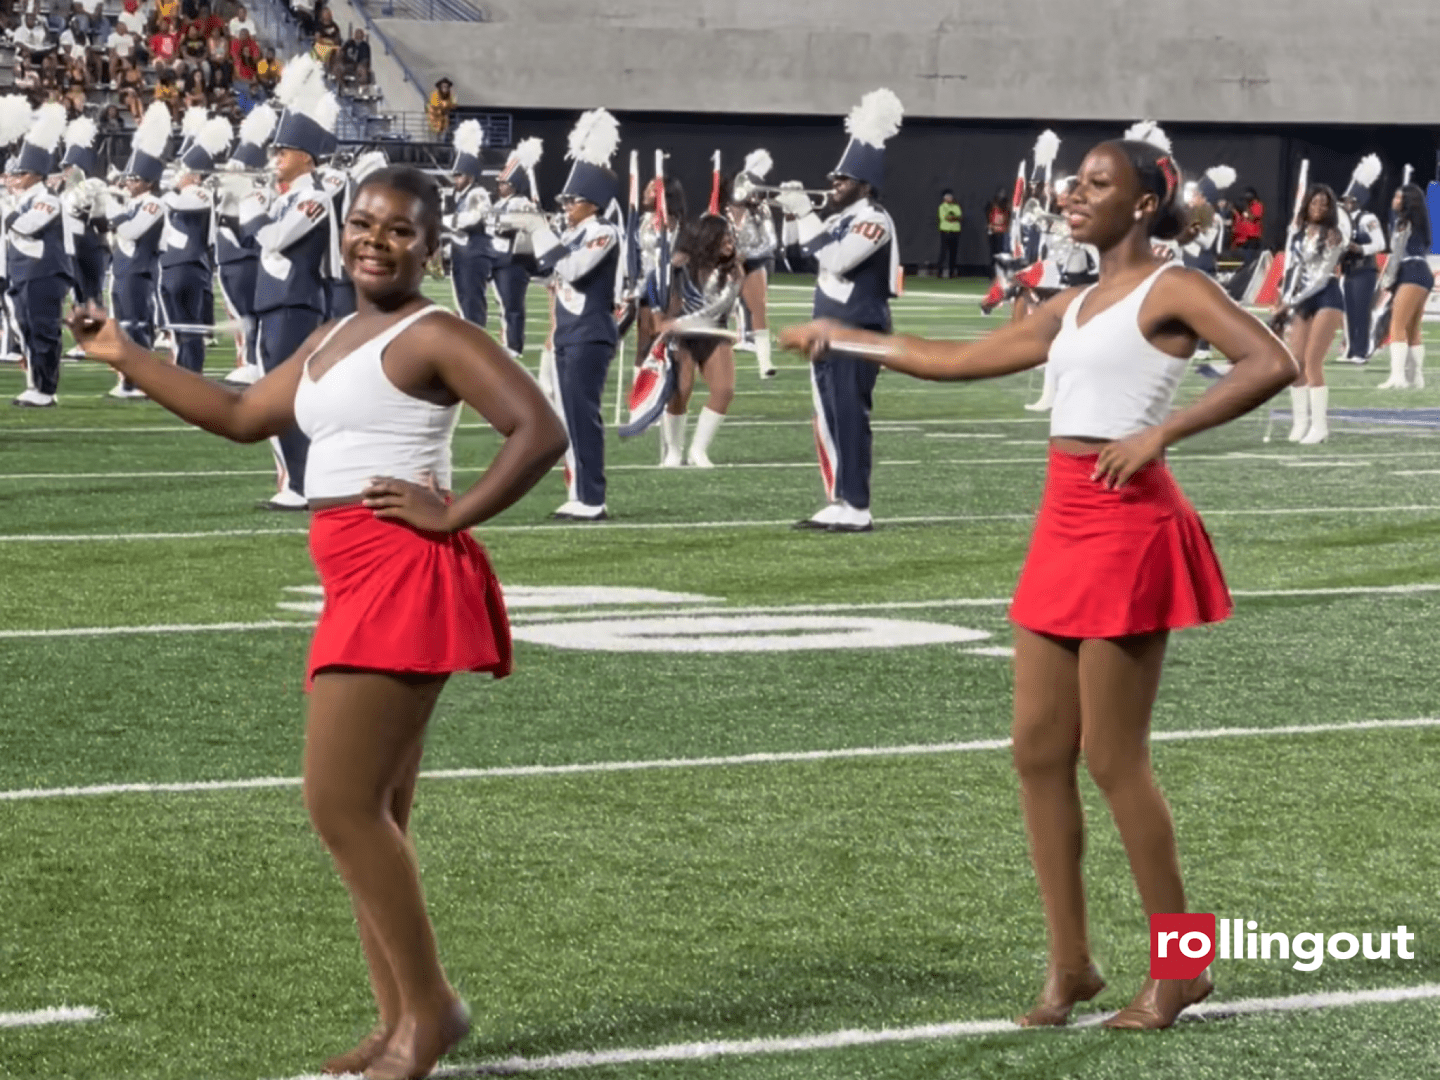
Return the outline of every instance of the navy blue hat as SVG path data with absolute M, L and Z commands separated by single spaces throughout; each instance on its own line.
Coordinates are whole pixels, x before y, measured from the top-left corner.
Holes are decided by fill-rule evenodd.
M 275 149 L 295 149 L 307 153 L 317 161 L 332 155 L 338 147 L 338 140 L 335 134 L 309 115 L 287 108 L 281 115 L 272 144 Z
M 866 94 L 845 120 L 851 138 L 841 159 L 830 175 L 847 177 L 866 183 L 877 192 L 883 187 L 885 175 L 885 142 L 899 130 L 903 116 L 903 106 L 894 93 L 887 89 L 881 88 Z
M 252 169 L 264 169 L 268 163 L 268 152 L 265 146 L 246 142 L 242 142 L 230 156 L 230 161 Z
M 165 152 L 171 137 L 172 121 L 168 107 L 162 102 L 156 101 L 149 105 L 132 139 L 131 153 L 123 171 L 124 175 L 136 177 L 154 184 L 159 184 L 165 165 Z
M 1344 193 L 1344 198 L 1354 199 L 1361 208 L 1368 204 L 1372 187 L 1379 177 L 1382 167 L 1377 155 L 1371 154 L 1363 158 L 1356 168 Z
M 459 124 L 453 136 L 453 143 L 456 152 L 451 172 L 455 174 L 468 176 L 473 180 L 482 176 L 482 163 L 479 156 L 484 137 L 483 129 L 477 120 L 471 119 Z
M 54 171 L 55 154 L 25 141 L 17 155 L 12 158 L 8 171 L 13 174 L 33 173 L 45 176 Z
M 188 146 L 180 153 L 179 160 L 182 168 L 195 172 L 208 172 L 214 169 L 218 160 L 229 148 L 234 138 L 234 129 L 230 122 L 222 117 L 209 117 L 194 133 Z
M 576 161 L 559 198 L 575 198 L 587 201 L 603 209 L 617 198 L 619 190 L 619 178 L 609 167 L 595 165 L 582 161 Z
M 35 117 L 26 135 L 20 150 L 11 161 L 8 170 L 11 174 L 32 173 L 44 176 L 55 171 L 60 141 L 67 125 L 65 108 L 57 103 L 47 103 L 36 110 Z
M 66 151 L 60 163 L 62 168 L 74 167 L 80 169 L 88 179 L 100 176 L 103 172 L 98 156 L 93 147 L 98 134 L 98 126 L 92 118 L 81 116 L 70 122 L 65 131 Z

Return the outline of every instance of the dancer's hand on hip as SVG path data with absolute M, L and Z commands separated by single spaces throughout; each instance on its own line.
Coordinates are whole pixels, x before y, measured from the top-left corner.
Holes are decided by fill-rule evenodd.
M 401 520 L 421 530 L 437 532 L 453 532 L 446 493 L 440 490 L 433 474 L 427 474 L 427 483 L 423 485 L 386 477 L 374 477 L 362 494 L 363 505 L 372 510 L 376 517 Z
M 1159 427 L 1150 427 L 1127 437 L 1107 444 L 1100 450 L 1095 469 L 1091 479 L 1100 481 L 1102 486 L 1112 489 L 1121 487 L 1145 465 L 1159 457 L 1165 449 L 1164 437 Z

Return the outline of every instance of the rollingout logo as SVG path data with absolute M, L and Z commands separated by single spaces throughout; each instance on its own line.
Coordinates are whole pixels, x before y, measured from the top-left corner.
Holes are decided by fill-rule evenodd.
M 1391 959 L 1392 940 L 1397 959 L 1415 959 L 1411 944 L 1416 936 L 1402 924 L 1390 933 L 1356 935 L 1345 931 L 1328 935 L 1315 932 L 1303 932 L 1292 935 L 1281 932 L 1260 932 L 1256 920 L 1228 919 L 1218 924 L 1215 914 L 1157 914 L 1150 917 L 1150 977 L 1160 979 L 1193 979 L 1215 960 L 1293 960 L 1293 969 L 1308 972 L 1320 969 L 1327 955 L 1340 961 L 1362 956 L 1366 960 Z

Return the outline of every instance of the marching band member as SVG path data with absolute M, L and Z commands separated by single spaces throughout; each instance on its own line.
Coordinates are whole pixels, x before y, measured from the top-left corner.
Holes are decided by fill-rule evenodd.
M 10 294 L 7 264 L 8 234 L 5 223 L 16 199 L 8 184 L 0 184 L 0 302 L 0 326 L 3 330 L 3 339 L 0 343 L 0 359 L 11 361 L 24 359 L 17 351 L 20 347 L 18 323 Z M 0 147 L 6 164 L 19 150 L 25 135 L 33 121 L 34 113 L 27 99 L 17 94 L 0 96 Z
M 235 385 L 252 385 L 262 375 L 257 352 L 257 324 L 255 308 L 260 252 L 254 233 L 265 221 L 266 200 L 246 198 L 260 186 L 254 176 L 267 168 L 267 148 L 279 118 L 272 107 L 263 103 L 254 106 L 238 127 L 238 144 L 217 179 L 215 258 L 222 297 L 230 317 L 240 324 L 238 365 L 224 380 Z
M 1409 182 L 1407 165 L 1407 177 L 1392 199 L 1390 256 L 1387 262 L 1383 287 L 1392 293 L 1390 325 L 1391 370 L 1389 377 L 1379 388 L 1423 388 L 1425 349 L 1421 335 L 1421 324 L 1426 300 L 1434 286 L 1434 276 L 1427 259 L 1431 246 L 1431 224 L 1424 194 L 1419 187 Z
M 528 215 L 522 226 L 531 236 L 541 273 L 553 273 L 555 284 L 554 330 L 555 386 L 571 443 L 566 453 L 568 499 L 552 516 L 562 520 L 593 522 L 607 519 L 602 397 L 618 338 L 614 307 L 621 236 L 619 228 L 601 215 L 617 198 L 620 181 L 608 165 L 619 142 L 618 122 L 603 108 L 584 113 L 569 136 L 569 156 L 575 163 L 559 197 L 569 227 L 558 237 L 539 214 Z
M 123 170 L 127 198 L 123 203 L 112 196 L 107 204 L 107 218 L 112 241 L 111 301 L 113 318 L 136 343 L 147 349 L 154 344 L 156 280 L 159 275 L 159 255 L 165 212 L 156 190 L 165 167 L 164 154 L 171 135 L 171 114 L 165 102 L 154 102 L 148 107 L 132 139 L 131 155 Z M 118 398 L 144 398 L 144 392 L 129 383 L 122 374 L 109 395 Z
M 680 366 L 676 388 L 661 419 L 662 467 L 680 466 L 689 401 L 698 369 L 709 390 L 686 460 L 691 467 L 712 468 L 707 450 L 734 399 L 735 363 L 727 322 L 743 293 L 745 273 L 734 231 L 728 218 L 706 213 L 680 235 L 673 261 L 669 310 L 657 327 L 661 334 L 675 341 Z
M 1028 306 L 1038 306 L 1067 288 L 1092 284 L 1098 279 L 1099 255 L 1092 245 L 1075 242 L 1067 222 L 1061 214 L 1045 212 L 1041 216 L 1042 224 L 1041 257 L 1036 263 L 1015 275 L 1016 281 L 1025 287 L 1024 297 Z M 1042 367 L 1043 382 L 1041 398 L 1024 406 L 1027 411 L 1047 411 L 1052 408 L 1056 387 L 1054 373 L 1048 364 Z M 1063 209 L 1065 199 L 1075 178 L 1069 177 L 1056 182 L 1053 188 L 1056 209 Z
M 765 149 L 757 149 L 746 157 L 743 170 L 733 180 L 731 186 L 732 197 L 728 209 L 745 275 L 741 290 L 741 315 L 744 326 L 743 339 L 753 344 L 761 378 L 773 378 L 777 370 L 771 358 L 771 336 L 768 327 L 767 299 L 768 279 L 774 268 L 779 242 L 771 209 L 762 192 L 754 192 L 744 199 L 739 196 L 747 187 L 754 188 L 764 181 L 773 166 L 771 155 Z
M 1366 209 L 1373 186 L 1381 173 L 1381 162 L 1377 155 L 1369 154 L 1358 164 L 1342 197 L 1342 205 L 1351 223 L 1349 242 L 1341 261 L 1342 287 L 1345 310 L 1345 349 L 1342 361 L 1360 365 L 1367 362 L 1371 352 L 1371 312 L 1378 279 L 1377 255 L 1385 249 L 1385 237 L 1378 219 Z
M 833 318 L 849 326 L 887 333 L 891 327 L 890 298 L 899 294 L 899 254 L 894 222 L 877 201 L 884 183 L 884 143 L 900 129 L 904 107 L 893 92 L 882 88 L 866 95 L 845 121 L 851 140 L 831 176 L 832 188 L 826 205 L 834 214 L 822 223 L 807 194 L 795 183 L 781 185 L 780 209 L 794 216 L 802 250 L 816 258 L 819 266 L 813 306 L 814 318 Z M 797 528 L 867 533 L 874 527 L 870 507 L 872 434 L 869 420 L 878 370 L 875 365 L 839 349 L 829 351 L 811 366 L 815 440 L 827 505 L 812 517 L 795 523 Z
M 538 210 L 539 194 L 534 172 L 543 152 L 543 142 L 537 138 L 527 138 L 521 142 L 511 154 L 497 182 L 498 198 L 492 209 L 500 223 L 491 233 L 491 245 L 494 250 L 492 276 L 503 327 L 503 344 L 517 359 L 522 355 L 525 345 L 526 297 L 535 255 L 531 234 L 503 224 L 507 215 L 530 215 Z
M 12 404 L 29 407 L 55 406 L 60 369 L 61 315 L 65 296 L 74 286 L 73 248 L 63 220 L 61 199 L 47 188 L 43 180 L 55 169 L 56 153 L 66 126 L 66 112 L 63 105 L 48 103 L 38 109 L 19 153 L 7 169 L 19 199 L 6 217 L 7 266 L 12 307 L 17 319 L 27 361 L 27 387 Z
M 477 120 L 467 120 L 458 125 L 453 140 L 456 153 L 451 171 L 456 197 L 455 212 L 450 222 L 452 287 L 457 309 L 462 317 L 480 327 L 486 327 L 488 318 L 487 297 L 496 251 L 488 229 L 493 201 L 479 181 L 483 170 L 480 155 L 484 132 Z
M 65 131 L 66 151 L 61 163 L 68 189 L 62 197 L 63 210 L 71 235 L 74 252 L 75 284 L 74 295 L 77 303 L 100 303 L 107 267 L 108 253 L 103 234 L 105 223 L 104 212 L 105 186 L 102 167 L 94 148 L 98 127 L 92 118 L 81 116 L 70 122 Z
M 1328 439 L 1328 395 L 1323 366 L 1326 354 L 1343 321 L 1343 295 L 1335 273 L 1350 238 L 1349 218 L 1341 212 L 1332 188 L 1323 184 L 1311 184 L 1296 212 L 1293 236 L 1286 254 L 1286 271 L 1280 298 L 1272 317 L 1272 325 L 1284 329 L 1288 321 L 1287 344 L 1301 366 L 1300 375 L 1291 390 L 1293 425 L 1288 440 L 1308 446 Z
M 1179 240 L 1181 256 L 1184 265 L 1216 279 L 1218 268 L 1218 256 L 1224 240 L 1224 223 L 1216 209 L 1221 193 L 1235 183 L 1236 174 L 1234 169 L 1224 164 L 1208 169 L 1187 195 L 1189 221 Z M 1211 351 L 1208 342 L 1200 341 L 1194 357 L 1198 363 L 1197 371 L 1205 377 L 1220 377 L 1228 371 L 1224 361 L 1219 367 L 1210 363 Z
M 315 180 L 317 162 L 336 148 L 335 130 L 339 101 L 326 89 L 322 69 L 309 56 L 300 56 L 287 65 L 276 96 L 286 103 L 273 139 L 275 176 L 280 192 L 263 216 L 252 217 L 259 225 L 254 234 L 260 249 L 255 304 L 258 327 L 257 349 L 263 371 L 267 373 L 284 363 L 325 319 L 326 283 L 338 261 L 332 198 Z M 279 475 L 279 492 L 260 506 L 265 509 L 302 511 L 307 507 L 303 489 L 308 440 L 297 427 L 271 440 Z M 263 201 L 263 192 L 248 198 Z
M 331 219 L 337 233 L 342 230 L 348 207 L 349 195 L 353 185 L 349 170 L 335 163 L 317 164 L 314 175 L 317 184 L 331 199 Z M 342 318 L 355 313 L 355 288 L 338 258 L 327 269 L 325 281 L 325 321 Z
M 182 154 L 173 189 L 164 195 L 165 220 L 160 247 L 160 296 L 163 322 L 170 332 L 177 364 L 196 373 L 203 372 L 206 336 L 213 312 L 213 271 L 211 259 L 211 238 L 215 229 L 214 200 L 199 174 L 214 171 L 216 160 L 228 150 L 235 135 L 231 123 L 222 117 L 207 118 L 194 133 Z

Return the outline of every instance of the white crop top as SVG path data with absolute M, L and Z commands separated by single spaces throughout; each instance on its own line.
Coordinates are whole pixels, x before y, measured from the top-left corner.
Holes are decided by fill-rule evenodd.
M 397 388 L 386 375 L 381 362 L 386 347 L 416 321 L 440 308 L 430 305 L 402 319 L 329 367 L 317 380 L 311 377 L 308 357 L 297 388 L 294 409 L 297 425 L 311 439 L 304 479 L 306 496 L 311 499 L 359 496 L 373 477 L 383 476 L 424 484 L 426 472 L 433 473 L 442 489 L 451 488 L 451 437 L 460 413 L 460 404 L 444 407 L 410 396 Z M 315 349 L 320 351 L 354 315 L 339 322 Z
M 1144 337 L 1138 325 L 1139 312 L 1154 283 L 1172 264 L 1162 265 L 1120 301 L 1090 317 L 1083 326 L 1077 325 L 1077 316 L 1093 285 L 1080 293 L 1065 310 L 1061 328 L 1047 353 L 1055 388 L 1050 427 L 1051 437 L 1083 437 L 1114 440 L 1162 422 L 1168 416 L 1176 391 L 1188 367 L 1188 358 L 1177 358 L 1157 348 Z

